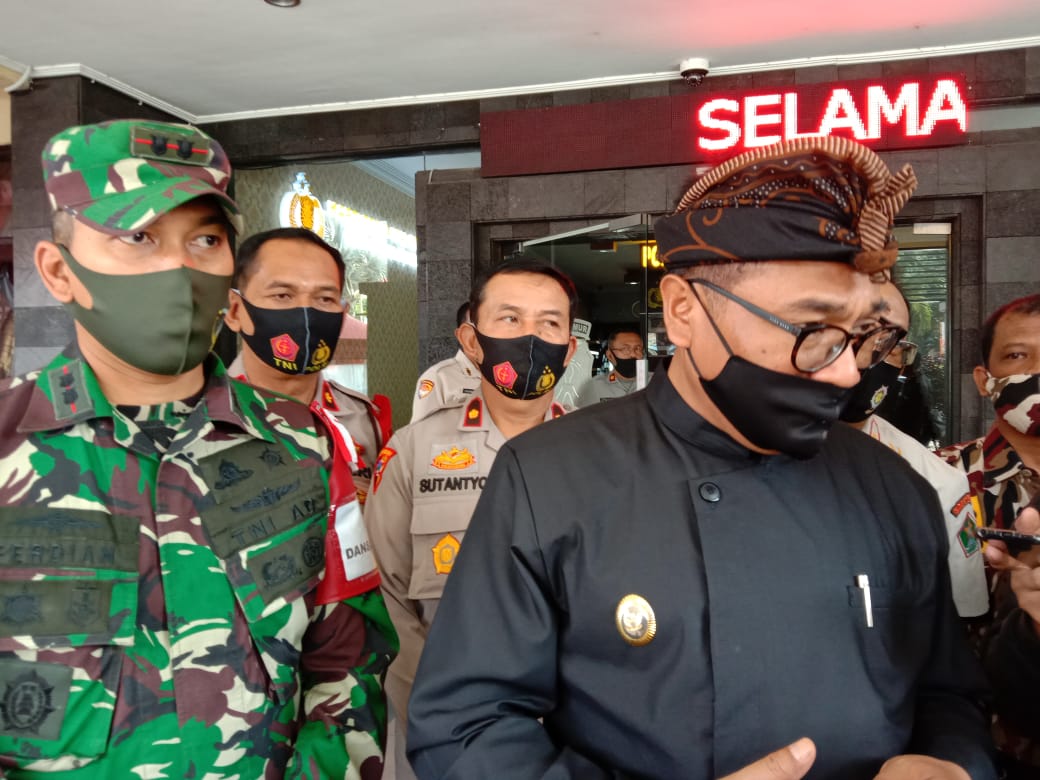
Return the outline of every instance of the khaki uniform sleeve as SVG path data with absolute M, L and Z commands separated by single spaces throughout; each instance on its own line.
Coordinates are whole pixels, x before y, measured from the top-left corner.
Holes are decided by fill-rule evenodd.
M 389 671 L 386 686 L 387 693 L 401 723 L 406 723 L 407 703 L 426 635 L 420 616 L 418 604 L 409 598 L 413 565 L 411 525 L 413 508 L 411 482 L 412 439 L 406 431 L 394 436 L 380 455 L 380 460 L 388 456 L 366 505 L 364 519 L 382 579 L 382 588 L 388 612 L 400 639 L 400 652 Z

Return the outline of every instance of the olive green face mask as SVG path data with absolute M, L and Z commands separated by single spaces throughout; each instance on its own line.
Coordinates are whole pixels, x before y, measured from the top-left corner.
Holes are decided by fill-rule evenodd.
M 226 303 L 231 277 L 206 273 L 184 267 L 163 271 L 130 275 L 116 275 L 97 272 L 83 267 L 64 246 L 58 245 L 64 259 L 92 297 L 92 307 L 88 309 L 73 301 L 65 304 L 75 319 L 107 350 L 130 365 L 149 373 L 171 376 L 179 375 L 199 365 L 212 347 L 220 310 Z

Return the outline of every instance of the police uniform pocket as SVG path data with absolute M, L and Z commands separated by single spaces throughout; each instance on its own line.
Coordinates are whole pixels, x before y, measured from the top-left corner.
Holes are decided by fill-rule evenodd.
M 478 496 L 474 495 L 471 500 L 439 500 L 415 502 L 411 524 L 412 548 L 412 574 L 409 587 L 409 598 L 415 601 L 440 598 L 447 579 L 452 569 Z
M 864 589 L 853 586 L 848 587 L 848 602 L 851 618 L 855 626 L 865 669 L 875 688 L 891 701 L 897 701 L 908 695 L 928 654 L 932 629 L 933 610 L 911 591 L 872 585 L 869 591 L 869 606 Z

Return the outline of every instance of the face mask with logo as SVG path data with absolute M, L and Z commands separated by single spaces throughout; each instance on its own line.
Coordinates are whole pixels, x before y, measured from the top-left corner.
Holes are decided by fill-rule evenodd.
M 1040 374 L 1019 374 L 998 378 L 987 373 L 986 388 L 998 416 L 1014 429 L 1027 436 L 1040 436 Z
M 865 420 L 877 410 L 899 378 L 901 369 L 883 361 L 874 366 L 861 372 L 860 382 L 848 392 L 848 399 L 841 414 L 841 420 L 851 423 L 859 423 Z
M 226 299 L 231 277 L 206 273 L 185 267 L 156 272 L 128 275 L 107 274 L 84 268 L 65 247 L 59 244 L 59 249 L 65 261 L 92 297 L 92 306 L 88 309 L 74 301 L 64 304 L 76 321 L 108 351 L 131 366 L 152 374 L 174 376 L 187 372 L 202 363 L 212 346 L 220 311 Z
M 562 375 L 569 345 L 549 343 L 533 334 L 514 338 L 497 338 L 484 335 L 474 327 L 477 338 L 483 352 L 483 360 L 480 365 L 481 374 L 506 397 L 527 400 L 537 398 L 552 390 Z
M 258 307 L 248 302 L 239 290 L 233 290 L 240 297 L 253 324 L 254 332 L 248 335 L 243 329 L 241 335 L 254 354 L 263 362 L 281 372 L 292 375 L 310 374 L 323 370 L 329 363 L 343 323 L 343 312 L 329 312 L 310 307 L 300 307 L 288 309 L 271 309 Z

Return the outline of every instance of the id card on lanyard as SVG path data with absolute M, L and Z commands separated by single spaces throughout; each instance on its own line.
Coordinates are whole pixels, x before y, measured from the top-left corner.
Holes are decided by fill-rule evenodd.
M 343 600 L 367 592 L 379 586 L 380 578 L 371 546 L 364 524 L 355 486 L 353 482 L 351 464 L 358 460 L 350 433 L 320 401 L 314 401 L 310 409 L 323 422 L 333 444 L 332 466 L 329 474 L 330 502 L 326 540 L 326 571 L 317 593 L 318 603 L 325 604 Z

